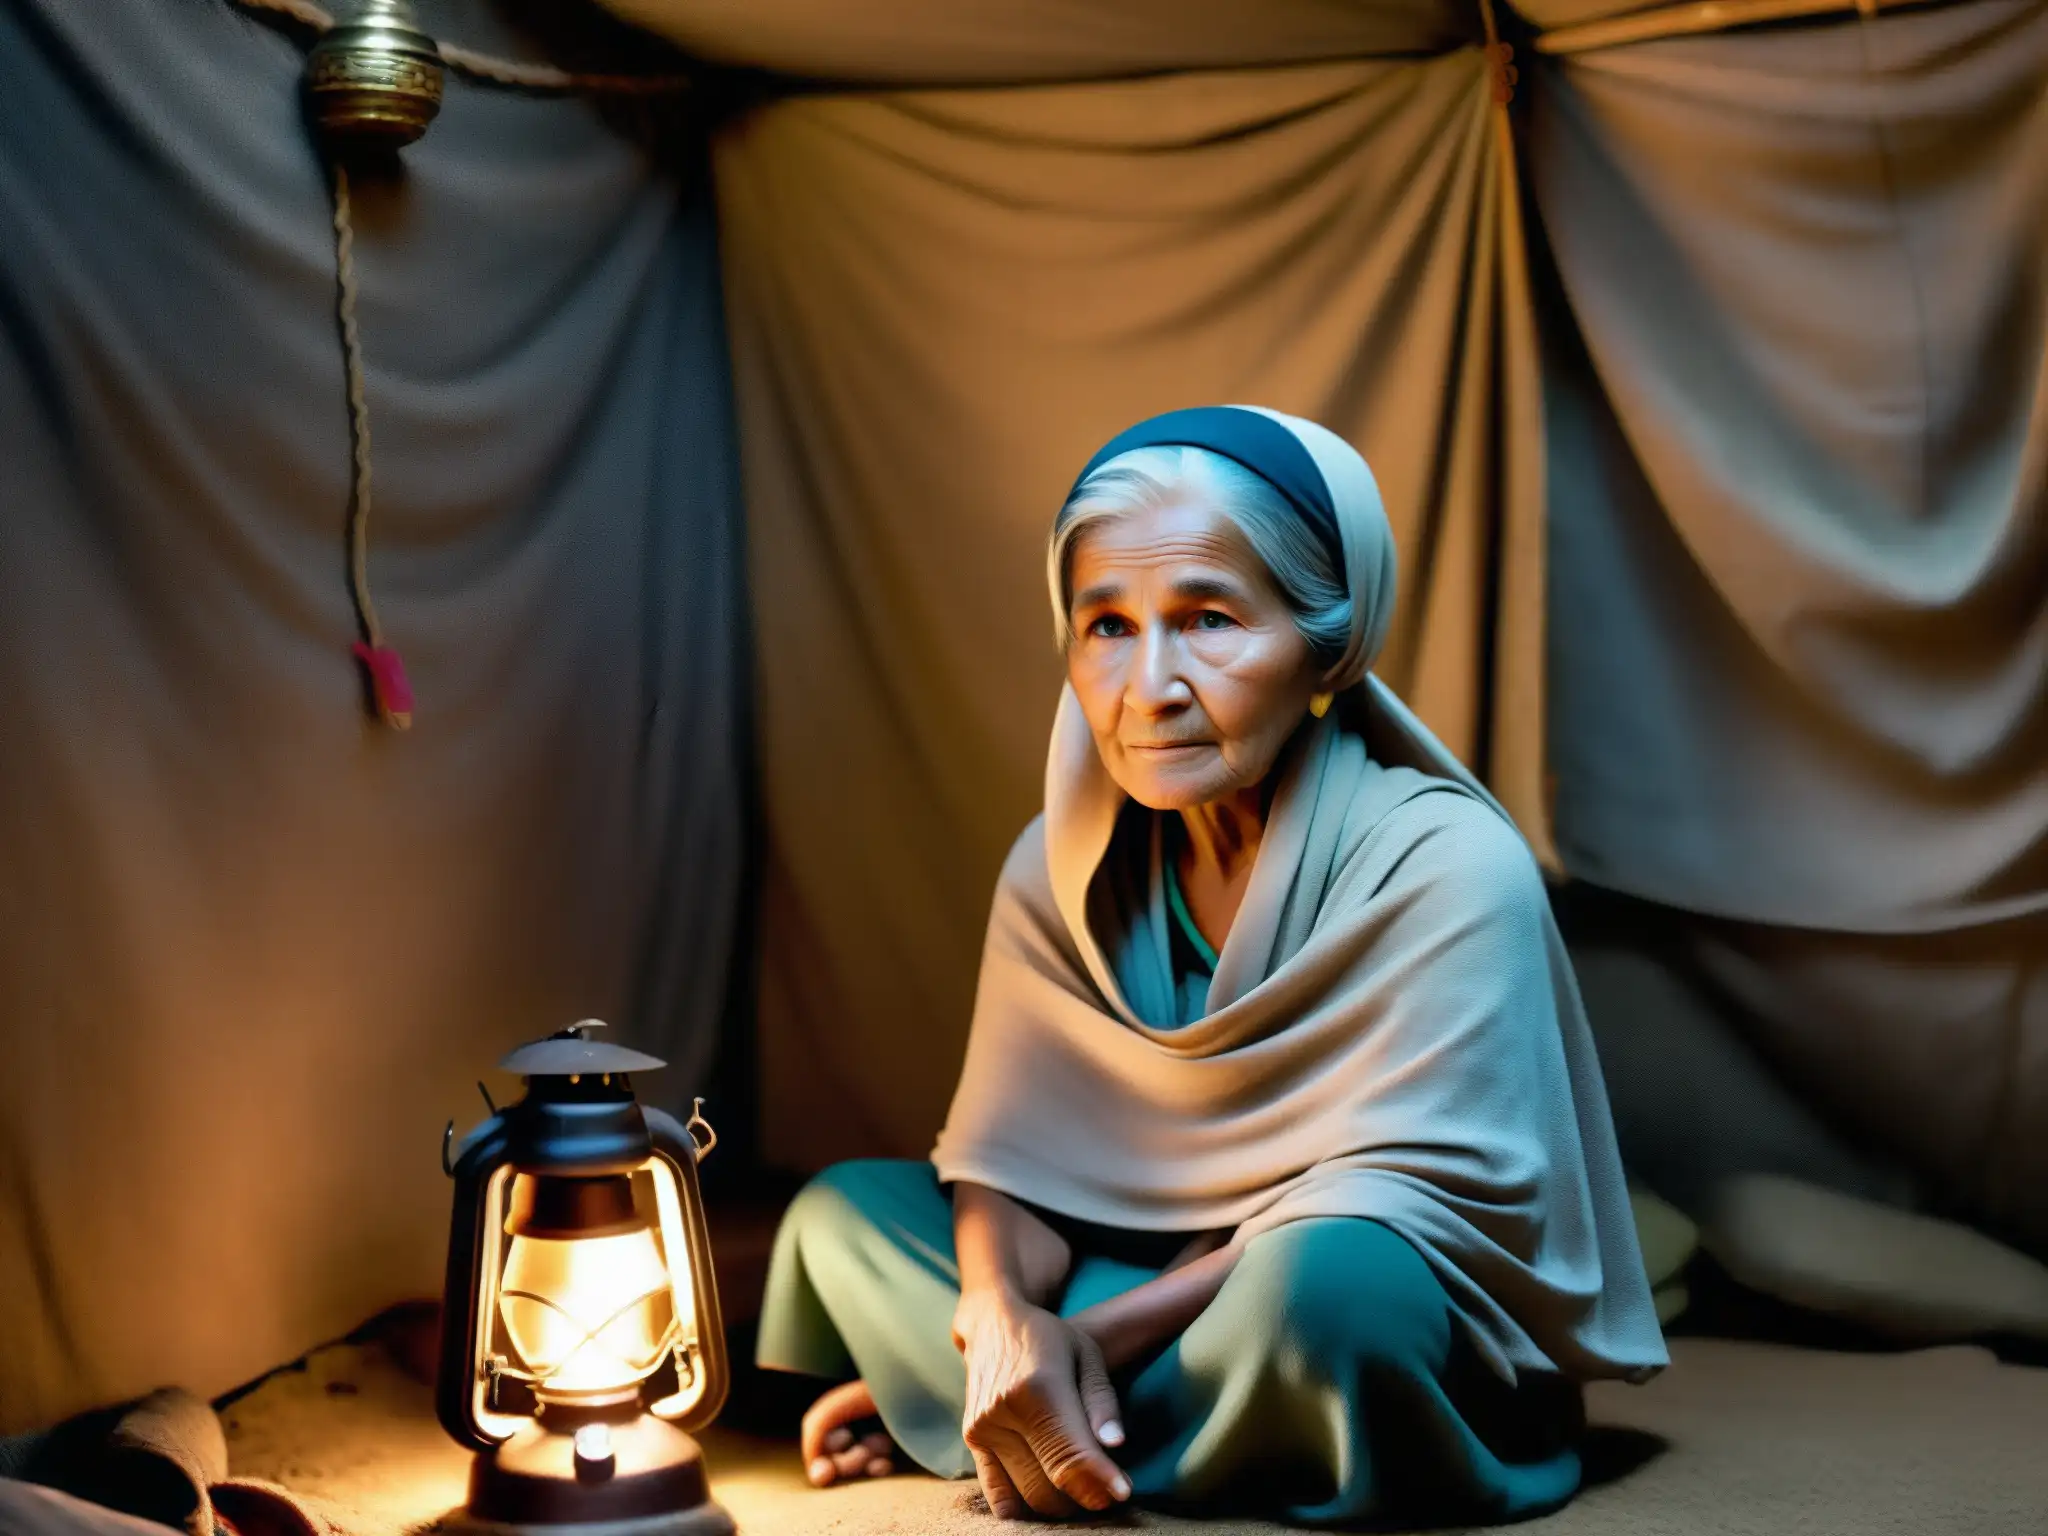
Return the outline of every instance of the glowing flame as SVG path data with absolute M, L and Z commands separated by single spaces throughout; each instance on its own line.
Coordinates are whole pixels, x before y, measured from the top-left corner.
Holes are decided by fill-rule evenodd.
M 598 1394 L 628 1389 L 652 1373 L 667 1355 L 677 1328 L 671 1281 L 651 1226 L 602 1236 L 561 1239 L 521 1235 L 511 1238 L 500 1290 L 500 1307 L 509 1336 L 540 1390 L 552 1394 Z

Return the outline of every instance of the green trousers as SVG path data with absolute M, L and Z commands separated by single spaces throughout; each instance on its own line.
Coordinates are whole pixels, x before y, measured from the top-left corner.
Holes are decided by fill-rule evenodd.
M 1565 1504 L 1579 1485 L 1583 1408 L 1577 1385 L 1551 1375 L 1507 1385 L 1478 1358 L 1443 1288 L 1418 1253 L 1386 1225 L 1341 1217 L 1295 1222 L 1253 1239 L 1212 1304 L 1176 1339 L 1116 1375 L 1126 1441 L 1115 1453 L 1141 1501 L 1204 1513 L 1266 1513 L 1306 1524 L 1492 1522 L 1537 1515 Z M 949 1199 L 928 1164 L 881 1160 L 844 1163 L 813 1179 L 792 1205 L 777 1236 L 758 1339 L 761 1366 L 869 1384 L 887 1432 L 913 1461 L 942 1478 L 971 1476 L 974 1463 L 961 1437 L 966 1370 L 950 1338 L 958 1285 Z M 1077 1255 L 1057 1309 L 1066 1316 L 1155 1276 L 1186 1235 L 1120 1234 L 1052 1218 Z

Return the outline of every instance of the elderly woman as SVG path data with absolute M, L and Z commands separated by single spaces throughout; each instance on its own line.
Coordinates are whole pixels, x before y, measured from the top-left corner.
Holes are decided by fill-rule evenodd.
M 1390 533 L 1367 465 L 1331 432 L 1267 410 L 1221 407 L 1171 412 L 1123 433 L 1089 463 L 1054 522 L 1047 567 L 1068 680 L 1052 735 L 1044 812 L 1017 841 L 996 891 L 963 1075 L 931 1163 L 855 1162 L 827 1171 L 799 1196 L 779 1235 L 759 1337 L 762 1365 L 844 1379 L 806 1417 L 804 1451 L 814 1483 L 880 1473 L 905 1457 L 941 1477 L 975 1475 L 997 1516 L 1068 1516 L 1138 1498 L 1205 1510 L 1258 1508 L 1305 1523 L 1503 1521 L 1559 1506 L 1576 1490 L 1583 1380 L 1648 1377 L 1665 1363 L 1588 1030 L 1534 864 L 1503 811 L 1368 670 L 1388 624 L 1394 586 Z

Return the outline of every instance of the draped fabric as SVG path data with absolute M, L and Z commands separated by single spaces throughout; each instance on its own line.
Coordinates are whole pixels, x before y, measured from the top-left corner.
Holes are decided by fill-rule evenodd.
M 875 0 L 853 7 L 830 0 L 606 0 L 609 8 L 706 58 L 844 85 L 881 86 L 1060 83 L 1190 70 L 1435 55 L 1472 41 L 1478 18 L 1463 0 L 1201 0 L 970 0 Z
M 1353 7 L 1346 57 L 1313 63 L 1301 7 L 1276 7 L 1275 53 L 1247 44 L 1230 71 L 1188 71 L 1246 12 L 1206 6 L 1135 41 L 1146 6 L 1108 6 L 1088 32 L 1056 5 L 982 5 L 951 31 L 909 0 L 830 17 L 800 0 L 749 7 L 744 25 L 691 0 L 620 0 L 650 25 L 860 85 L 995 78 L 980 49 L 1011 48 L 1017 81 L 1093 36 L 1102 70 L 1169 71 L 1140 79 L 968 90 L 830 89 L 765 103 L 725 130 L 717 162 L 755 557 L 770 858 L 763 1006 L 770 1149 L 790 1163 L 922 1148 L 954 1074 L 985 901 L 1002 850 L 1026 814 L 1057 675 L 1032 588 L 1042 533 L 1083 448 L 1126 419 L 1202 399 L 1260 399 L 1329 423 L 1361 448 L 1382 477 L 1404 564 L 1401 621 L 1383 671 L 1496 792 L 1555 868 L 1672 906 L 1751 922 L 1872 933 L 1966 928 L 2036 908 L 2048 893 L 2041 403 L 2048 6 L 1991 0 L 1552 57 L 1520 46 L 1516 153 L 1540 224 L 1526 249 L 1472 11 L 1459 34 L 1375 59 L 1386 9 Z M 1998 1020 L 1977 1031 L 1973 1074 L 2019 1104 L 2039 1075 L 2036 1025 Z M 1953 1007 L 1887 1024 L 1883 1069 L 1910 1080 L 1911 1035 L 1942 1031 Z M 1628 6 L 1530 5 L 1540 28 L 1596 20 Z
M 369 570 L 389 640 L 403 652 L 419 699 L 415 728 L 399 736 L 366 716 L 342 548 L 349 459 L 328 191 L 299 113 L 300 42 L 219 0 L 8 0 L 0 6 L 0 881 L 0 1430 L 173 1381 L 214 1394 L 439 1283 L 450 1197 L 436 1160 L 443 1121 L 482 1113 L 474 1085 L 510 1044 L 596 1014 L 674 1063 L 646 1086 L 675 1100 L 702 1083 L 724 1005 L 739 886 L 745 754 L 738 512 L 712 223 L 701 185 L 658 169 L 581 103 L 484 91 L 458 81 L 398 183 L 357 175 L 355 240 L 376 469 Z M 480 3 L 423 6 L 440 35 L 507 54 L 522 48 Z
M 1652 902 L 1633 926 L 1658 939 L 1628 964 L 1671 979 L 1650 992 L 1588 976 L 1587 1004 L 1603 1040 L 1663 1040 L 1614 1092 L 1641 1130 L 1623 1143 L 1633 1159 L 1693 1188 L 1748 1171 L 1781 1171 L 1850 1189 L 1829 1156 L 1735 1162 L 1786 1088 L 1830 1132 L 1909 1183 L 1912 1203 L 2048 1247 L 2048 495 L 2048 6 L 1986 0 L 1859 22 L 1638 45 L 1533 67 L 1527 173 L 1556 273 L 1543 346 L 1551 565 L 1549 750 L 1563 863 L 1584 880 Z M 1776 1080 L 1753 1100 L 1703 1096 L 1684 1055 L 1690 972 L 1729 1030 L 1718 1056 L 1759 1061 Z M 1671 999 L 1672 1014 L 1640 1017 L 1650 995 Z
M 1691 911 L 1848 933 L 1959 930 L 2048 908 L 2048 6 L 2019 0 L 1983 0 L 1863 23 L 1646 44 L 1536 66 L 1528 174 L 1569 309 L 1545 354 L 1552 542 L 1552 744 L 1565 863 L 1584 878 Z
M 1975 1103 L 2040 1104 L 2048 1023 L 1987 935 L 2031 932 L 2044 883 L 2043 399 L 2048 56 L 2042 0 L 1982 0 L 1549 59 L 1518 45 L 1517 148 L 1493 103 L 1480 14 L 1458 0 L 871 0 L 610 0 L 706 60 L 769 72 L 712 147 L 725 311 L 744 443 L 767 837 L 760 1025 L 769 1152 L 791 1164 L 927 1149 L 958 1070 L 989 897 L 1003 853 L 1031 813 L 1059 675 L 1038 592 L 1042 537 L 1073 469 L 1116 426 L 1180 403 L 1255 399 L 1329 423 L 1373 461 L 1401 551 L 1400 617 L 1381 670 L 1544 848 L 1588 880 L 1777 932 L 1956 933 L 2000 1017 L 1961 1036 Z M 340 546 L 347 463 L 326 198 L 295 99 L 299 46 L 220 0 L 0 0 L 0 1030 L 0 1424 L 169 1379 L 221 1386 L 431 1279 L 444 1198 L 430 1144 L 497 1048 L 575 1014 L 610 1013 L 677 1064 L 664 1093 L 700 1078 L 724 989 L 740 857 L 740 567 L 710 206 L 609 133 L 586 103 L 485 91 L 459 79 L 400 187 L 361 188 L 359 242 L 377 469 L 371 579 L 421 696 L 408 738 L 364 723 Z M 1842 1082 L 1841 1050 L 1898 1089 L 1953 1009 L 1898 1010 L 1866 1035 L 1845 1001 L 1821 1051 L 1795 988 L 1746 971 L 1810 1075 Z M 421 5 L 449 40 L 517 53 L 484 0 Z M 1605 0 L 1527 0 L 1521 20 L 1551 28 L 1635 9 Z
M 1530 436 L 1502 445 L 1503 379 L 1534 379 L 1514 188 L 1479 52 L 1470 46 L 1420 62 L 1359 61 L 1030 89 L 793 96 L 727 127 L 715 153 L 755 577 L 765 807 L 771 829 L 761 1026 L 768 1147 L 783 1160 L 810 1165 L 867 1152 L 922 1155 L 956 1079 L 988 897 L 1005 851 L 1032 810 L 1059 677 L 1039 576 L 1051 514 L 1090 450 L 1131 419 L 1213 399 L 1258 401 L 1329 425 L 1366 451 L 1403 553 L 1400 603 L 1379 671 L 1461 755 L 1491 765 L 1494 790 L 1540 837 L 1539 447 Z M 1508 580 L 1496 568 L 1504 541 L 1516 549 Z

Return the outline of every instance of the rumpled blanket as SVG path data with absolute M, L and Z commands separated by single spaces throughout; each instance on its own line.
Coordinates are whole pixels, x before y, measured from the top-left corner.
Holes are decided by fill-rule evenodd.
M 351 1536 L 335 1513 L 272 1482 L 231 1477 L 225 1434 L 212 1406 L 181 1388 L 165 1388 L 129 1404 L 79 1415 L 52 1429 L 0 1441 L 0 1536 L 159 1536 L 169 1526 L 193 1536 Z

